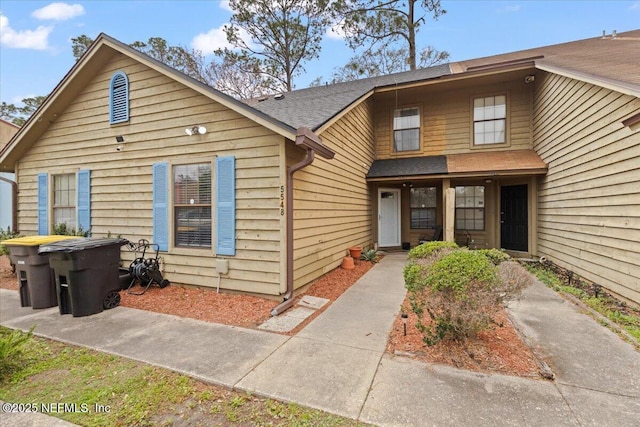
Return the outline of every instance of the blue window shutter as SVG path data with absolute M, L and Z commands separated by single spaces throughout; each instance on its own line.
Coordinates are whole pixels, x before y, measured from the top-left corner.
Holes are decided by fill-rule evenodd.
M 216 232 L 217 239 L 216 244 L 216 253 L 219 255 L 235 255 L 235 157 L 231 156 L 219 157 L 216 160 Z
M 125 73 L 118 71 L 112 77 L 110 84 L 109 97 L 110 95 L 110 123 L 113 124 L 125 122 L 129 121 L 129 88 L 128 79 Z
M 161 251 L 168 251 L 169 230 L 168 211 L 168 172 L 169 166 L 167 162 L 162 162 L 153 164 L 153 243 L 158 244 Z
M 42 173 L 38 175 L 37 206 L 38 212 L 38 235 L 49 235 L 48 222 L 48 173 Z
M 90 170 L 80 170 L 77 174 L 77 186 L 78 202 L 77 206 L 78 226 L 78 232 L 81 227 L 83 231 L 90 232 L 91 224 L 91 217 L 90 202 L 91 198 L 90 179 Z

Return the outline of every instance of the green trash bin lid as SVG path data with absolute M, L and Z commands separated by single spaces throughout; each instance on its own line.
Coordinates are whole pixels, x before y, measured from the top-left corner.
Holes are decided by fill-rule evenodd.
M 38 235 L 36 236 L 28 236 L 10 239 L 0 242 L 1 244 L 9 246 L 38 246 L 42 245 L 56 242 L 64 240 L 77 239 L 77 236 L 57 235 Z

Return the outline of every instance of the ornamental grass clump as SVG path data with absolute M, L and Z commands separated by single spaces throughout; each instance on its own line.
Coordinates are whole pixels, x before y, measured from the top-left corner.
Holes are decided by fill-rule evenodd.
M 437 249 L 424 247 L 419 250 L 419 256 L 414 256 L 404 270 L 405 281 L 412 309 L 418 316 L 417 328 L 421 331 L 425 343 L 431 346 L 443 340 L 463 341 L 473 337 L 492 326 L 494 316 L 504 305 L 507 300 L 512 298 L 532 282 L 531 276 L 517 263 L 509 260 L 509 256 L 498 250 L 477 250 L 457 249 L 448 245 L 440 245 Z

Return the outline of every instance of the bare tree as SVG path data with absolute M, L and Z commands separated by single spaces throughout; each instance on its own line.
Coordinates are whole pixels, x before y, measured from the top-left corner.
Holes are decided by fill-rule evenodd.
M 330 0 L 230 0 L 230 7 L 234 12 L 229 25 L 224 28 L 229 43 L 236 49 L 222 49 L 217 52 L 232 63 L 249 63 L 258 67 L 263 75 L 274 83 L 276 89 L 283 91 L 291 91 L 294 87 L 294 78 L 304 71 L 303 63 L 312 59 L 318 58 L 321 47 L 320 43 L 327 27 L 330 23 Z
M 434 20 L 447 12 L 441 6 L 440 0 L 337 0 L 335 6 L 336 16 L 340 19 L 350 47 L 354 50 L 365 46 L 368 51 L 380 44 L 387 45 L 398 42 L 404 42 L 408 56 L 407 61 L 410 69 L 414 70 L 418 66 L 416 36 L 421 26 L 425 24 L 427 15 L 431 14 Z

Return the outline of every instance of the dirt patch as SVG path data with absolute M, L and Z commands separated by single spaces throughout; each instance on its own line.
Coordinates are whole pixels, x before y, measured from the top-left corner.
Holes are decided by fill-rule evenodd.
M 407 332 L 405 337 L 402 318 L 398 315 L 394 323 L 387 346 L 387 351 L 392 354 L 437 364 L 443 364 L 474 371 L 499 373 L 524 377 L 539 377 L 534 355 L 522 341 L 504 311 L 499 313 L 495 320 L 498 325 L 480 335 L 477 339 L 466 343 L 442 343 L 429 347 L 423 343 L 421 335 L 415 326 L 417 320 L 405 300 L 404 310 L 408 315 L 406 324 Z M 121 293 L 123 306 L 240 327 L 253 328 L 269 318 L 271 309 L 277 305 L 278 301 L 246 295 L 218 293 L 213 289 L 201 289 L 176 285 L 171 285 L 162 289 L 152 286 L 144 295 L 138 296 Z M 375 264 L 361 261 L 354 270 L 334 269 L 313 283 L 304 294 L 325 298 L 334 301 Z M 0 288 L 18 290 L 15 274 L 11 273 L 7 256 L 0 256 Z M 295 334 L 331 304 L 327 305 L 287 335 Z

